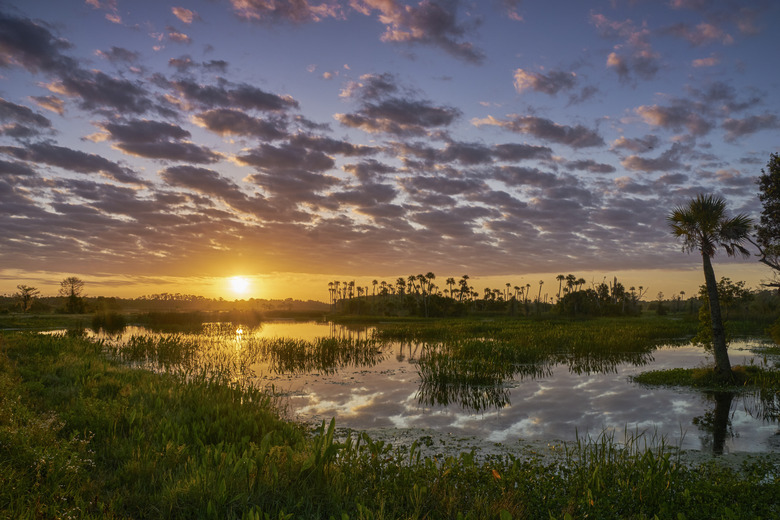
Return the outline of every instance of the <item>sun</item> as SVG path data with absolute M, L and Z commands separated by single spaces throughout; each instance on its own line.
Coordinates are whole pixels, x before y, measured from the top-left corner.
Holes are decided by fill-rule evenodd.
M 230 286 L 233 293 L 237 295 L 242 295 L 247 293 L 249 289 L 250 285 L 250 281 L 246 277 L 238 276 L 234 276 L 229 279 Z

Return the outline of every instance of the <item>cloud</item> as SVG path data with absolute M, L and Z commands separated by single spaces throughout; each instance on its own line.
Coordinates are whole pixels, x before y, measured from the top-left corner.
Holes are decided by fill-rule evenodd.
M 760 115 L 749 116 L 741 119 L 728 118 L 722 124 L 722 128 L 727 132 L 725 137 L 726 141 L 733 142 L 744 136 L 752 134 L 762 130 L 780 129 L 780 120 L 775 114 L 764 114 Z
M 45 27 L 26 19 L 12 17 L 0 12 L 0 67 L 18 65 L 33 73 L 41 71 L 53 75 L 59 79 L 47 86 L 53 93 L 80 98 L 82 108 L 88 109 L 107 108 L 123 112 L 142 113 L 151 108 L 151 103 L 144 88 L 139 84 L 124 79 L 111 77 L 100 71 L 82 69 L 77 61 L 62 52 L 70 48 L 70 43 L 56 37 Z
M 358 128 L 370 133 L 387 133 L 397 135 L 425 135 L 429 130 L 450 125 L 461 113 L 457 108 L 442 106 L 434 106 L 430 102 L 396 98 L 391 98 L 375 103 L 365 103 L 356 113 L 348 114 L 335 114 L 335 118 L 342 124 L 349 127 Z
M 620 162 L 626 169 L 634 171 L 643 171 L 649 173 L 659 171 L 669 171 L 683 169 L 689 169 L 681 161 L 681 157 L 686 149 L 678 143 L 674 143 L 672 147 L 664 152 L 659 156 L 655 158 L 647 158 L 636 155 L 628 156 Z
M 504 8 L 507 15 L 510 19 L 517 21 L 523 21 L 523 17 L 519 12 L 519 8 L 523 0 L 501 0 L 501 3 Z
M 514 84 L 518 94 L 526 90 L 531 90 L 555 96 L 560 91 L 570 90 L 576 86 L 576 74 L 572 72 L 556 71 L 552 71 L 546 74 L 530 72 L 522 69 L 517 69 L 514 73 Z
M 694 47 L 705 45 L 715 42 L 719 42 L 725 45 L 733 44 L 733 37 L 725 32 L 723 29 L 711 23 L 706 22 L 702 22 L 694 26 L 683 23 L 679 23 L 665 29 L 663 32 L 686 40 Z
M 660 68 L 660 55 L 653 50 L 649 42 L 650 31 L 644 24 L 639 28 L 630 19 L 623 21 L 611 20 L 601 14 L 591 12 L 590 21 L 597 29 L 603 38 L 614 40 L 622 40 L 607 57 L 606 66 L 615 71 L 622 82 L 632 82 L 636 76 L 646 80 L 653 79 Z
M 338 2 L 326 0 L 318 4 L 308 0 L 229 0 L 237 16 L 248 21 L 270 23 L 286 21 L 295 23 L 318 22 L 328 18 L 343 18 L 343 11 Z
M 379 149 L 375 147 L 363 145 L 356 145 L 344 140 L 339 140 L 321 136 L 314 136 L 309 134 L 299 133 L 290 137 L 289 144 L 294 147 L 296 146 L 303 147 L 312 150 L 316 150 L 325 154 L 335 155 L 336 154 L 351 157 L 365 156 L 377 153 Z
M 654 135 L 647 135 L 640 138 L 628 138 L 623 136 L 614 140 L 611 147 L 612 150 L 621 149 L 626 149 L 638 153 L 643 153 L 653 149 L 659 145 L 660 139 Z
M 180 32 L 171 26 L 166 26 L 166 36 L 168 40 L 177 43 L 191 44 L 192 40 L 187 34 Z
M 217 85 L 202 85 L 190 80 L 185 79 L 169 82 L 161 78 L 157 78 L 160 84 L 171 88 L 187 101 L 203 108 L 212 108 L 221 107 L 251 109 L 263 111 L 280 111 L 298 108 L 298 102 L 289 96 L 282 96 L 266 92 L 245 83 L 233 84 L 223 79 L 218 80 Z
M 396 172 L 396 168 L 372 159 L 370 159 L 354 164 L 347 164 L 343 166 L 343 170 L 353 175 L 359 180 L 364 183 L 371 182 L 382 176 Z
M 210 197 L 217 197 L 239 210 L 251 212 L 257 208 L 258 202 L 249 199 L 234 182 L 222 176 L 217 172 L 210 169 L 188 165 L 182 165 L 165 168 L 159 174 L 167 184 L 171 186 L 189 189 Z
M 702 103 L 695 106 L 697 110 L 705 111 L 708 110 L 718 115 L 729 114 L 735 112 L 746 110 L 762 103 L 762 97 L 753 89 L 749 88 L 741 89 L 741 93 L 753 93 L 748 99 L 738 100 L 738 94 L 736 89 L 727 83 L 719 81 L 715 81 L 700 88 L 689 87 L 689 90 L 694 97 Z M 681 104 L 691 104 L 682 100 Z
M 220 155 L 203 146 L 181 141 L 190 137 L 191 133 L 177 125 L 157 121 L 141 120 L 133 120 L 120 123 L 107 122 L 99 125 L 107 132 L 112 140 L 116 141 L 115 147 L 128 154 L 147 158 L 198 163 L 212 163 L 221 159 Z
M 4 146 L 0 148 L 0 152 L 4 153 L 25 161 L 44 164 L 83 174 L 98 173 L 119 182 L 137 184 L 146 184 L 133 171 L 96 154 L 89 154 L 81 151 L 46 143 L 34 143 L 22 148 Z
M 575 170 L 583 170 L 592 173 L 601 173 L 603 174 L 614 173 L 617 169 L 611 165 L 597 162 L 593 160 L 589 159 L 587 160 L 570 161 L 565 164 L 566 167 Z
M 430 0 L 422 0 L 416 5 L 405 5 L 393 0 L 351 0 L 351 7 L 368 16 L 375 10 L 379 11 L 379 20 L 386 28 L 381 40 L 386 42 L 420 44 L 438 47 L 453 56 L 470 63 L 481 64 L 484 60 L 484 54 L 470 42 L 462 40 L 470 28 L 457 22 L 458 1 L 450 1 L 441 3 Z
M 599 146 L 604 144 L 603 138 L 595 131 L 581 125 L 571 126 L 558 124 L 548 119 L 532 116 L 522 116 L 514 114 L 502 121 L 489 116 L 484 119 L 475 119 L 471 122 L 476 126 L 489 125 L 498 126 L 516 133 L 529 134 L 542 140 L 564 144 L 573 148 L 581 148 Z
M 140 57 L 140 53 L 121 47 L 113 46 L 108 51 L 96 50 L 95 54 L 113 63 L 136 63 Z
M 712 122 L 693 109 L 687 107 L 682 103 L 678 103 L 673 106 L 666 107 L 657 105 L 647 106 L 643 105 L 635 109 L 636 113 L 648 124 L 678 131 L 685 129 L 691 134 L 697 136 L 701 136 L 709 133 L 713 126 Z
M 634 76 L 638 76 L 643 79 L 648 80 L 653 79 L 657 73 L 660 67 L 659 60 L 661 56 L 657 53 L 647 50 L 637 50 L 628 55 L 621 55 L 614 51 L 608 55 L 606 66 L 614 70 L 618 75 L 620 80 L 624 82 L 628 82 L 632 80 Z
M 23 163 L 14 161 L 12 162 L 0 159 L 0 177 L 3 176 L 21 176 L 32 177 L 36 175 L 36 171 Z
M 552 150 L 548 147 L 516 143 L 496 144 L 494 150 L 494 157 L 500 160 L 516 162 L 515 161 L 535 159 L 548 160 L 552 158 Z
M 197 66 L 190 56 L 186 55 L 176 58 L 170 58 L 168 62 L 169 66 L 175 68 L 180 73 L 185 73 L 192 68 Z
M 559 183 L 558 177 L 551 173 L 542 171 L 536 168 L 508 166 L 501 166 L 492 173 L 496 179 L 512 187 L 525 187 L 548 188 L 555 186 Z
M 695 59 L 691 62 L 692 67 L 697 68 L 701 68 L 717 66 L 720 62 L 720 58 L 716 56 L 709 56 L 711 57 Z
M 397 190 L 393 185 L 380 183 L 368 182 L 354 188 L 333 193 L 331 197 L 340 203 L 355 206 L 359 208 L 368 208 L 385 205 L 392 202 L 397 197 Z M 402 209 L 399 205 L 394 207 Z
M 30 97 L 36 104 L 42 108 L 49 110 L 56 113 L 60 115 L 64 115 L 64 101 L 61 99 L 54 96 L 48 95 L 50 96 L 32 96 Z
M 281 170 L 298 170 L 318 172 L 329 170 L 335 166 L 333 159 L 319 151 L 312 151 L 300 146 L 287 143 L 279 146 L 264 143 L 244 154 L 235 157 L 239 164 L 253 166 L 263 171 L 270 172 Z
M 111 77 L 100 71 L 75 70 L 64 76 L 58 82 L 48 85 L 49 90 L 57 94 L 80 98 L 81 107 L 88 110 L 107 109 L 113 112 L 141 114 L 152 108 L 152 103 L 145 88 L 139 83 L 123 79 Z
M 269 141 L 283 138 L 287 136 L 286 123 L 282 118 L 264 119 L 251 116 L 239 110 L 224 108 L 219 108 L 206 111 L 193 116 L 194 123 L 220 135 L 241 135 L 252 136 Z
M 359 81 L 352 81 L 348 82 L 345 88 L 341 91 L 340 96 L 347 98 L 358 98 L 365 101 L 383 98 L 396 93 L 400 88 L 394 75 L 387 73 L 381 74 L 367 74 L 360 76 Z
M 50 120 L 44 116 L 33 111 L 28 107 L 10 102 L 0 97 L 0 134 L 3 134 L 18 138 L 25 138 L 37 135 L 44 130 L 50 130 L 52 125 Z
M 194 23 L 193 21 L 201 19 L 198 13 L 189 9 L 181 7 L 172 7 L 171 9 L 173 14 L 182 22 L 188 24 Z
M 20 66 L 35 74 L 40 71 L 65 73 L 78 67 L 75 60 L 63 54 L 62 51 L 69 49 L 72 45 L 65 40 L 55 37 L 49 29 L 28 19 L 15 17 L 0 11 L 0 67 Z

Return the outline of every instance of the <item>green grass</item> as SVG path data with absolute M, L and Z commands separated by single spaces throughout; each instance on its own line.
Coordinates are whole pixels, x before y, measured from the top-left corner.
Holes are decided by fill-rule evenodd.
M 62 328 L 82 328 L 90 325 L 92 317 L 90 315 L 76 314 L 8 314 L 6 315 L 0 314 L 0 330 L 7 329 L 42 330 Z
M 335 519 L 630 518 L 714 519 L 727 518 L 775 518 L 780 515 L 778 467 L 768 459 L 754 459 L 737 470 L 713 462 L 689 467 L 656 443 L 646 447 L 638 437 L 621 446 L 609 437 L 570 445 L 560 458 L 506 457 L 481 458 L 473 453 L 437 459 L 420 457 L 415 445 L 397 448 L 359 433 L 337 440 L 333 422 L 312 433 L 281 418 L 273 400 L 259 391 L 191 374 L 187 383 L 171 374 L 130 368 L 106 357 L 103 346 L 78 337 L 56 337 L 22 333 L 0 334 L 0 518 L 288 518 Z
M 650 385 L 689 387 L 704 389 L 732 389 L 736 390 L 745 389 L 751 389 L 774 390 L 780 392 L 780 371 L 755 365 L 732 366 L 733 377 L 732 381 L 724 381 L 712 367 L 688 368 L 690 369 L 678 368 L 645 372 L 632 377 L 633 381 L 641 384 Z

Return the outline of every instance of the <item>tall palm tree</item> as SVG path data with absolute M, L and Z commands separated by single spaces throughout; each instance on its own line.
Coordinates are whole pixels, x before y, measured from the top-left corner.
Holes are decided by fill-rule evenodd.
M 558 300 L 560 301 L 561 297 L 562 281 L 566 279 L 566 275 L 560 274 L 556 276 L 556 280 L 560 281 L 559 282 Z
M 577 280 L 576 276 L 572 274 L 568 274 L 565 278 L 567 289 L 568 287 L 568 293 L 572 292 Z
M 447 285 L 449 289 L 449 293 L 450 297 L 454 299 L 452 295 L 454 291 L 454 287 L 456 283 L 454 278 L 449 276 L 446 280 L 445 284 Z
M 731 367 L 728 355 L 725 332 L 722 320 L 716 280 L 711 260 L 721 246 L 729 256 L 741 255 L 747 257 L 751 255 L 742 244 L 747 241 L 752 227 L 752 220 L 743 214 L 728 219 L 725 213 L 726 203 L 721 197 L 700 194 L 685 205 L 676 207 L 667 218 L 673 234 L 678 238 L 682 238 L 682 249 L 686 252 L 697 250 L 701 253 L 706 286 L 709 299 L 714 355 L 717 372 L 724 378 L 731 378 Z

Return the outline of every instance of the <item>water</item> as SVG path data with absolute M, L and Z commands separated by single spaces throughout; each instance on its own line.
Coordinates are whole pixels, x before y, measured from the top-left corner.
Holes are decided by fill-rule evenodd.
M 660 347 L 649 354 L 637 355 L 635 362 L 622 362 L 601 373 L 580 374 L 565 363 L 553 364 L 531 376 L 511 378 L 500 386 L 459 388 L 451 387 L 444 393 L 424 387 L 417 371 L 422 346 L 385 343 L 370 364 L 353 363 L 300 373 L 282 370 L 266 359 L 254 359 L 248 368 L 253 383 L 283 395 L 289 414 L 309 424 L 335 417 L 339 426 L 358 430 L 431 432 L 453 438 L 477 438 L 489 443 L 511 444 L 520 441 L 565 441 L 612 432 L 619 441 L 623 434 L 643 433 L 683 448 L 718 453 L 751 452 L 780 452 L 780 430 L 777 419 L 780 396 L 770 397 L 770 409 L 754 394 L 741 395 L 708 393 L 692 390 L 642 386 L 631 382 L 629 377 L 644 371 L 677 367 L 688 368 L 704 365 L 710 361 L 700 346 Z M 372 328 L 351 329 L 326 323 L 269 322 L 256 329 L 243 329 L 220 324 L 196 337 L 208 344 L 207 336 L 219 333 L 219 341 L 230 343 L 230 351 L 240 352 L 259 340 L 274 338 L 295 338 L 310 341 L 325 337 L 364 339 L 370 337 Z M 730 348 L 732 364 L 762 363 L 763 359 L 749 350 L 762 345 L 759 341 L 733 342 Z M 128 327 L 122 335 L 110 337 L 110 341 L 125 342 L 130 335 L 153 334 L 142 328 Z

